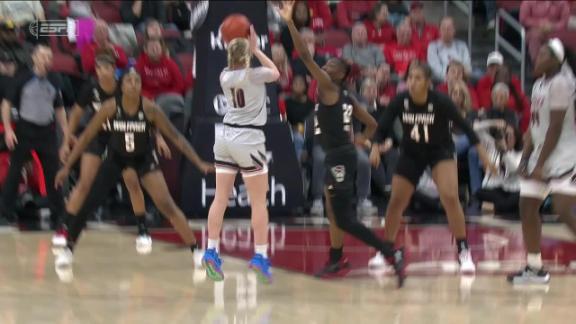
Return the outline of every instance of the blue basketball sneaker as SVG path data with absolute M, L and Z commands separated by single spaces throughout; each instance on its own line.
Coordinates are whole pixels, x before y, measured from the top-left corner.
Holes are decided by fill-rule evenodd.
M 265 283 L 272 283 L 272 275 L 270 267 L 270 263 L 269 259 L 265 258 L 260 254 L 255 254 L 251 260 L 249 264 L 249 268 L 253 270 L 257 275 L 260 282 Z
M 221 268 L 222 264 L 222 261 L 219 256 L 217 251 L 213 248 L 214 249 L 208 249 L 206 250 L 202 259 L 202 265 L 205 267 L 207 276 L 214 281 L 220 281 L 224 280 L 224 275 Z

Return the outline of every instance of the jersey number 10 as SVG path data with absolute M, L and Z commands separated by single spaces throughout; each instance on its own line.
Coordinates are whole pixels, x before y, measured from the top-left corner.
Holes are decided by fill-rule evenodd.
M 421 136 L 420 129 L 418 124 L 415 124 L 410 133 L 411 138 L 416 142 L 420 142 L 421 138 Z M 422 125 L 423 131 L 423 137 L 424 143 L 428 143 L 429 141 L 428 125 Z
M 231 87 L 231 91 L 233 100 L 233 107 L 236 108 L 243 108 L 245 105 L 245 100 L 244 93 L 242 89 L 232 88 Z

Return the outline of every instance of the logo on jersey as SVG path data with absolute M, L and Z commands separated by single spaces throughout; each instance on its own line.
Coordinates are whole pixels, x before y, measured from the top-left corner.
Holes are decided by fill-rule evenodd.
M 346 173 L 346 170 L 344 165 L 339 165 L 332 167 L 330 170 L 336 182 L 340 183 L 344 181 Z

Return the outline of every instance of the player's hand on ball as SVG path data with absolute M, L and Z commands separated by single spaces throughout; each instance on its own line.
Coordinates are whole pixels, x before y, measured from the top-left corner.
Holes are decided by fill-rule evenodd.
M 283 20 L 287 22 L 292 21 L 292 14 L 295 1 L 296 0 L 290 0 L 288 1 L 281 1 L 280 6 L 276 6 L 276 10 Z
M 60 188 L 69 176 L 69 169 L 64 167 L 59 170 L 55 178 L 55 182 L 54 185 L 56 189 Z

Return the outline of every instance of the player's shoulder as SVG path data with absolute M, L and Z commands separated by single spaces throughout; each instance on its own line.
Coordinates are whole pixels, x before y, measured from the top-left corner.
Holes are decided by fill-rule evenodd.
M 442 104 L 450 103 L 452 102 L 448 95 L 439 91 L 433 90 L 429 92 L 430 100 L 428 101 L 435 102 Z
M 389 105 L 390 107 L 394 107 L 398 105 L 403 105 L 403 102 L 407 100 L 409 100 L 409 93 L 407 90 L 397 93 L 396 96 L 390 101 Z

